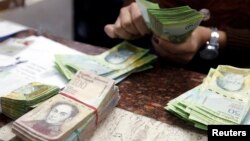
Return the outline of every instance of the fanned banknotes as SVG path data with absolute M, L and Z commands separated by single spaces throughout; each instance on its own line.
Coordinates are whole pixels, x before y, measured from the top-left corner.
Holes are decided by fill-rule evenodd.
M 200 24 L 204 16 L 199 12 L 197 10 L 193 9 L 188 6 L 184 6 L 171 8 L 159 8 L 159 6 L 146 0 L 136 0 L 137 3 L 140 9 L 145 22 L 150 29 L 157 35 L 164 39 L 168 40 L 175 43 L 179 43 L 185 41 L 193 30 Z
M 207 125 L 218 124 L 250 124 L 250 114 L 249 110 L 250 106 L 250 70 L 232 67 L 233 66 L 220 65 L 215 69 L 211 69 L 201 85 L 198 86 L 174 99 L 169 102 L 165 108 L 167 110 L 175 114 L 181 118 L 193 124 L 195 127 L 207 130 Z
M 115 106 L 120 98 L 118 88 L 114 85 L 114 81 L 110 79 L 102 77 L 90 72 L 84 71 L 79 71 L 75 76 L 66 86 L 59 94 L 53 97 L 18 119 L 13 123 L 13 131 L 21 138 L 27 141 L 31 140 L 35 141 L 44 140 L 58 141 L 65 140 L 69 140 L 71 141 L 80 139 L 81 140 L 85 140 L 90 136 L 97 125 Z
M 46 85 L 41 83 L 35 82 L 31 82 L 33 83 L 30 83 L 17 89 L 6 95 L 1 97 L 1 102 L 2 113 L 9 117 L 13 119 L 17 119 L 18 118 L 37 106 L 41 103 L 53 96 L 57 94 L 59 91 L 59 87 L 50 85 Z
M 82 70 L 86 70 L 91 71 L 99 75 L 109 78 L 114 79 L 116 83 L 120 82 L 132 73 L 152 68 L 153 67 L 149 64 L 156 59 L 155 55 L 148 53 L 148 49 L 144 49 L 134 45 L 126 41 L 123 42 L 104 52 L 99 55 L 93 56 L 85 54 L 74 55 L 70 54 L 59 54 L 55 56 L 56 64 L 58 69 L 68 80 L 72 79 L 77 71 Z

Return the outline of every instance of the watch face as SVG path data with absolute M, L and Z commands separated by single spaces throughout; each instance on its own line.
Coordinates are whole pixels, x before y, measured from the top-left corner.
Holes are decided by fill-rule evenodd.
M 218 49 L 213 46 L 209 45 L 207 45 L 205 49 L 200 52 L 200 57 L 206 60 L 211 60 L 215 59 L 218 55 Z
M 219 38 L 219 33 L 214 31 L 211 33 L 211 37 L 213 38 Z M 217 40 L 218 40 L 219 39 L 217 39 Z

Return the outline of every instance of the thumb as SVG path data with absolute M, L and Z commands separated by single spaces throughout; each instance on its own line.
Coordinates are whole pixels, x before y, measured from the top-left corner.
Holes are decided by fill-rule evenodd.
M 113 24 L 107 24 L 104 28 L 105 33 L 110 37 L 113 38 L 117 38 L 117 35 L 115 33 L 115 25 Z

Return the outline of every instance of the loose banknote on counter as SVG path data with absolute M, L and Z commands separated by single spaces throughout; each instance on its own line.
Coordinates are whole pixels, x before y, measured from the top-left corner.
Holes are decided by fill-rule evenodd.
M 85 140 L 92 135 L 96 127 L 112 110 L 116 105 L 120 97 L 119 94 L 118 88 L 115 84 L 114 80 L 106 78 L 99 76 L 94 73 L 86 71 L 78 71 L 74 78 L 69 82 L 63 90 L 59 92 L 59 94 L 51 98 L 45 102 L 41 104 L 36 108 L 19 118 L 13 123 L 13 130 L 16 135 L 26 141 L 36 141 L 43 140 L 58 141 L 65 140 L 72 141 L 80 139 Z
M 204 16 L 204 15 L 197 11 L 198 10 L 193 9 L 188 6 L 175 7 L 171 8 L 160 8 L 158 4 L 145 0 L 136 0 L 142 14 L 143 18 L 149 29 L 151 29 L 154 33 L 162 38 L 170 41 L 175 43 L 179 43 L 185 41 L 186 39 L 196 27 L 198 27 L 202 20 Z
M 69 81 L 73 77 L 78 70 L 86 70 L 94 72 L 99 75 L 112 79 L 114 79 L 116 83 L 120 82 L 132 73 L 141 71 L 146 70 L 153 67 L 149 64 L 156 59 L 156 56 L 148 52 L 148 49 L 144 49 L 136 46 L 126 41 L 123 42 L 104 52 L 99 55 L 94 55 L 96 56 L 84 54 L 75 55 L 69 54 L 59 54 L 55 55 L 55 59 L 57 68 Z
M 210 69 L 210 70 L 207 76 L 204 80 L 203 83 L 172 100 L 168 103 L 165 109 L 171 112 L 179 117 L 184 120 L 194 125 L 195 127 L 206 130 L 208 125 L 221 124 L 250 124 L 250 69 L 246 69 L 238 68 L 230 66 L 223 65 L 219 65 L 216 69 Z

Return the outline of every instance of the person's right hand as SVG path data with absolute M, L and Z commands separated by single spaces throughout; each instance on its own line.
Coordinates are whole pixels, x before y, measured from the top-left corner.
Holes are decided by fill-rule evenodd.
M 129 40 L 138 38 L 150 33 L 150 31 L 147 27 L 143 19 L 142 15 L 138 6 L 135 2 L 134 2 L 129 5 L 125 7 L 121 8 L 120 13 L 115 23 L 106 25 L 104 29 L 107 35 L 112 38 L 119 38 Z

